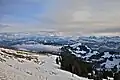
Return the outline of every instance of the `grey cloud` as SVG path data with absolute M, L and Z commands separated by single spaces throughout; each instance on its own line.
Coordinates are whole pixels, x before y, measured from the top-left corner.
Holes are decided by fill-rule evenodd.
M 11 27 L 9 25 L 1 24 L 0 23 L 0 28 L 1 28 L 4 27 L 2 28 L 7 27 Z
M 115 27 L 112 28 L 108 28 L 95 31 L 97 33 L 117 33 L 115 32 L 120 33 L 120 27 L 114 28 Z
M 0 33 L 4 28 L 9 27 L 11 27 L 9 25 L 1 24 L 0 25 Z

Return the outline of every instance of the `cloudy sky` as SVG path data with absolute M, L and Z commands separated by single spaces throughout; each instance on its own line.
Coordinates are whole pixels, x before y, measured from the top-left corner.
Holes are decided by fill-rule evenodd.
M 29 32 L 48 31 L 52 31 L 61 32 L 68 35 L 68 34 L 71 35 L 120 35 L 120 0 L 0 0 L 0 32 Z

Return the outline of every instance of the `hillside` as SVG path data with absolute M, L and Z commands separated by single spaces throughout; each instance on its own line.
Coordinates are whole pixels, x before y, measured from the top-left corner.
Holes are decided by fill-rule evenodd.
M 68 53 L 72 54 L 86 62 L 92 63 L 95 65 L 93 67 L 98 70 L 104 70 L 113 71 L 113 69 L 117 69 L 115 70 L 120 71 L 120 53 L 118 52 L 108 51 L 110 52 L 103 52 L 95 51 L 91 49 L 87 46 L 80 43 L 77 43 L 73 45 L 67 45 L 62 48 L 63 49 L 67 51 Z
M 65 71 L 61 70 L 59 65 L 55 64 L 55 58 L 58 56 L 50 55 L 41 55 L 33 53 L 21 51 L 12 50 L 10 49 L 0 48 L 0 80 L 88 80 L 88 79 L 76 76 L 77 75 L 72 76 L 72 73 Z

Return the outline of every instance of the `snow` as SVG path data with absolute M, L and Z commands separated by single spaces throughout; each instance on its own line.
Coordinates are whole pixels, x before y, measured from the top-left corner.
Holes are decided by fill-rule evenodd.
M 108 53 L 110 52 L 104 52 L 104 55 L 101 57 L 106 58 L 110 58 L 111 56 L 112 55 Z
M 99 53 L 98 51 L 93 51 L 93 53 L 88 53 L 85 57 L 89 58 L 90 57 L 93 55 L 95 55 Z
M 79 77 L 77 75 L 74 75 L 74 77 L 72 77 L 72 73 L 66 71 L 63 71 L 63 70 L 59 69 L 59 65 L 56 65 L 54 61 L 55 61 L 55 58 L 56 56 L 51 56 L 45 60 L 45 62 L 48 62 L 44 64 L 43 66 L 41 66 L 41 68 L 42 70 L 46 68 L 46 72 L 43 71 L 42 73 L 45 74 L 48 77 L 48 80 L 71 80 L 72 78 L 73 80 L 90 80 L 85 78 Z M 50 73 L 52 72 L 55 73 L 56 75 L 53 74 L 53 75 L 51 75 L 49 73 Z M 46 72 L 47 72 L 47 73 Z
M 109 68 L 114 68 L 115 65 L 119 66 L 117 67 L 120 68 L 119 63 L 120 63 L 120 59 L 117 59 L 113 58 L 113 61 L 111 61 L 107 59 L 108 60 L 104 63 L 100 65 L 104 65 L 105 63 L 105 68 L 111 69 Z
M 2 50 L 1 50 L 1 47 L 0 50 L 0 58 L 4 59 L 7 61 L 5 62 L 0 62 L 0 79 L 9 80 L 89 80 L 89 79 L 77 76 L 77 75 L 71 73 L 60 69 L 60 65 L 57 65 L 55 62 L 56 57 L 57 57 L 59 56 L 52 55 L 46 56 L 48 55 L 31 54 L 29 55 L 34 56 L 36 56 L 40 62 L 40 64 L 35 63 L 34 60 L 29 61 L 29 60 L 21 58 L 14 57 L 12 58 L 5 58 L 4 56 L 9 57 L 9 55 L 5 53 L 3 54 L 5 55 L 1 55 L 4 53 L 1 54 L 2 51 L 3 50 L 6 51 L 10 52 L 11 50 L 12 52 L 10 53 L 13 54 L 15 53 L 12 53 L 13 51 L 16 52 L 14 50 L 4 49 L 2 47 Z M 24 61 L 22 62 L 19 61 Z
M 87 52 L 82 50 L 83 51 L 78 51 L 78 50 L 74 52 L 84 54 Z
M 81 45 L 81 43 L 77 43 L 73 45 L 69 45 L 74 48 L 75 48 Z
M 79 54 L 74 53 L 71 49 L 68 49 L 71 53 L 72 54 L 76 56 L 77 57 L 81 57 L 81 55 Z

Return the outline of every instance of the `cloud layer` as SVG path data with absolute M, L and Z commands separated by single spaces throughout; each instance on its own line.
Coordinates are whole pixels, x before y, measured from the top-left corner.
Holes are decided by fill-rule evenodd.
M 0 30 L 2 32 L 17 32 L 24 31 L 22 32 L 29 31 L 40 31 L 45 30 L 49 31 L 50 30 L 63 32 L 64 34 L 87 35 L 87 34 L 92 35 L 97 34 L 101 34 L 103 35 L 104 33 L 109 35 L 114 34 L 115 36 L 117 32 L 118 35 L 120 31 L 120 9 L 119 11 L 120 5 L 120 1 L 118 0 L 1 0 L 0 5 L 0 24 L 4 24 L 9 26 L 11 27 L 5 27 L 1 29 Z

